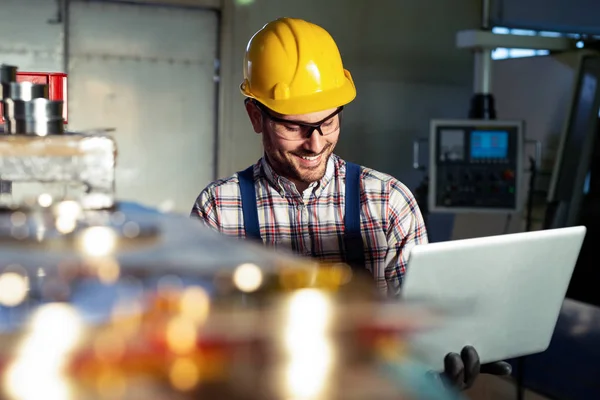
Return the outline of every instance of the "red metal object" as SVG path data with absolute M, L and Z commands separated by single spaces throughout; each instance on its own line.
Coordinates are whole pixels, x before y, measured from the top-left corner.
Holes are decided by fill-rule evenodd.
M 64 101 L 63 110 L 63 116 L 65 124 L 68 122 L 67 97 L 67 74 L 63 73 L 35 72 L 21 72 L 17 71 L 17 82 L 29 82 L 37 84 L 44 84 L 48 85 L 49 99 L 55 101 Z M 2 105 L 0 102 L 0 122 L 4 124 L 2 109 Z

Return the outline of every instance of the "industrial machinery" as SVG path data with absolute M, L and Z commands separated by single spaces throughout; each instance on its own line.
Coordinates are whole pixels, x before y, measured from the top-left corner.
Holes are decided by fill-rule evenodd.
M 429 212 L 520 212 L 522 203 L 520 199 L 522 185 L 523 157 L 523 121 L 474 120 L 433 120 L 431 123 L 429 169 L 430 178 L 429 199 Z
M 452 214 L 450 234 L 442 240 L 460 239 L 537 229 L 546 229 L 584 224 L 588 230 L 550 346 L 545 352 L 512 361 L 513 373 L 517 383 L 517 399 L 524 399 L 524 389 L 528 388 L 551 398 L 588 399 L 600 397 L 600 390 L 596 378 L 600 364 L 600 300 L 591 283 L 598 278 L 595 249 L 598 242 L 598 165 L 595 161 L 600 135 L 598 118 L 600 105 L 600 54 L 594 50 L 594 43 L 586 41 L 585 49 L 580 49 L 579 38 L 507 34 L 494 34 L 489 23 L 489 1 L 483 1 L 484 18 L 481 29 L 462 31 L 457 34 L 457 47 L 475 52 L 475 80 L 473 101 L 469 113 L 470 118 L 478 119 L 524 121 L 527 128 L 525 143 L 536 142 L 535 154 L 523 153 L 523 162 L 530 161 L 521 168 L 520 205 L 509 214 L 493 212 L 493 208 L 468 211 L 437 207 L 435 203 L 428 204 L 425 211 Z M 549 55 L 495 61 L 491 60 L 491 51 L 496 48 L 515 48 L 549 50 Z M 439 192 L 442 183 L 431 180 L 440 166 L 437 160 L 430 160 L 430 179 L 425 189 Z M 424 168 L 416 161 L 415 167 Z
M 502 60 L 495 65 L 496 98 L 505 115 L 512 117 L 518 115 L 526 118 L 534 136 L 545 144 L 545 154 L 535 187 L 534 218 L 533 225 L 537 230 L 585 224 L 588 232 L 575 268 L 553 339 L 547 351 L 515 362 L 515 372 L 521 387 L 529 388 L 552 398 L 588 399 L 600 396 L 600 388 L 593 377 L 597 376 L 600 363 L 600 298 L 590 283 L 598 279 L 596 248 L 598 241 L 598 165 L 595 161 L 600 143 L 600 125 L 598 119 L 600 107 L 600 93 L 597 89 L 600 81 L 600 53 L 589 49 L 527 59 Z M 459 221 L 465 227 L 473 225 L 473 221 Z
M 425 367 L 413 362 L 403 346 L 410 336 L 442 324 L 448 305 L 381 302 L 372 283 L 345 264 L 326 265 L 223 236 L 186 216 L 160 213 L 136 204 L 119 202 L 114 195 L 113 175 L 116 156 L 115 141 L 108 135 L 68 132 L 63 125 L 61 102 L 47 99 L 47 86 L 15 81 L 15 67 L 3 66 L 4 133 L 0 137 L 0 177 L 10 184 L 0 207 L 0 398 L 5 399 L 188 399 L 195 398 L 260 399 L 456 399 L 461 397 L 440 385 Z
M 114 192 L 116 145 L 111 137 L 100 133 L 88 134 L 73 132 L 65 132 L 64 101 L 49 99 L 49 84 L 26 81 L 17 82 L 17 67 L 1 65 L 1 77 L 4 130 L 5 135 L 0 143 L 0 179 L 3 183 L 3 190 L 0 194 L 0 207 L 8 209 L 31 207 L 36 203 L 51 204 L 52 200 L 74 200 L 85 209 L 103 209 L 111 207 L 114 203 Z M 27 74 L 23 77 L 35 78 L 37 75 Z M 66 85 L 61 85 L 60 89 L 66 90 Z
M 597 139 L 598 121 L 600 106 L 600 54 L 582 54 L 579 67 L 573 88 L 571 105 L 557 153 L 547 198 L 548 206 L 545 222 L 545 228 L 572 226 L 577 224 L 581 213 L 582 200 L 585 193 L 589 191 L 590 166 L 595 144 Z

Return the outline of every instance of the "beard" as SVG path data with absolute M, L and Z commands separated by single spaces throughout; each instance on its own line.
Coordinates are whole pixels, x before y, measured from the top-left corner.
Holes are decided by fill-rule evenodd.
M 328 162 L 335 147 L 335 143 L 328 143 L 319 154 L 301 149 L 293 151 L 286 151 L 276 148 L 272 142 L 268 134 L 263 134 L 263 143 L 268 162 L 276 173 L 291 180 L 308 184 L 322 179 L 325 174 Z M 320 162 L 316 165 L 308 167 L 302 165 L 298 157 L 314 157 L 321 156 Z

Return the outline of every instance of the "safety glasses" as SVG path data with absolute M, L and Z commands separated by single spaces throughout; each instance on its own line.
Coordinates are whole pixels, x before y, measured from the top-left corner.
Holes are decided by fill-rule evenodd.
M 332 113 L 320 121 L 314 123 L 310 123 L 279 118 L 271 114 L 265 106 L 255 100 L 254 103 L 265 117 L 269 120 L 270 125 L 274 133 L 280 137 L 287 140 L 304 140 L 310 137 L 315 130 L 322 136 L 326 136 L 332 134 L 340 129 L 342 106 Z

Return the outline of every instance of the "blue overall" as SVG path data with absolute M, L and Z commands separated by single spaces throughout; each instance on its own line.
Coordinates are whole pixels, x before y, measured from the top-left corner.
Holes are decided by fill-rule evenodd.
M 346 206 L 344 218 L 345 231 L 344 232 L 345 262 L 352 267 L 364 270 L 365 266 L 364 249 L 360 228 L 360 166 L 352 163 L 346 162 L 346 181 L 345 198 Z M 245 170 L 238 173 L 240 185 L 244 225 L 246 237 L 261 240 L 255 187 L 253 173 L 253 165 Z

